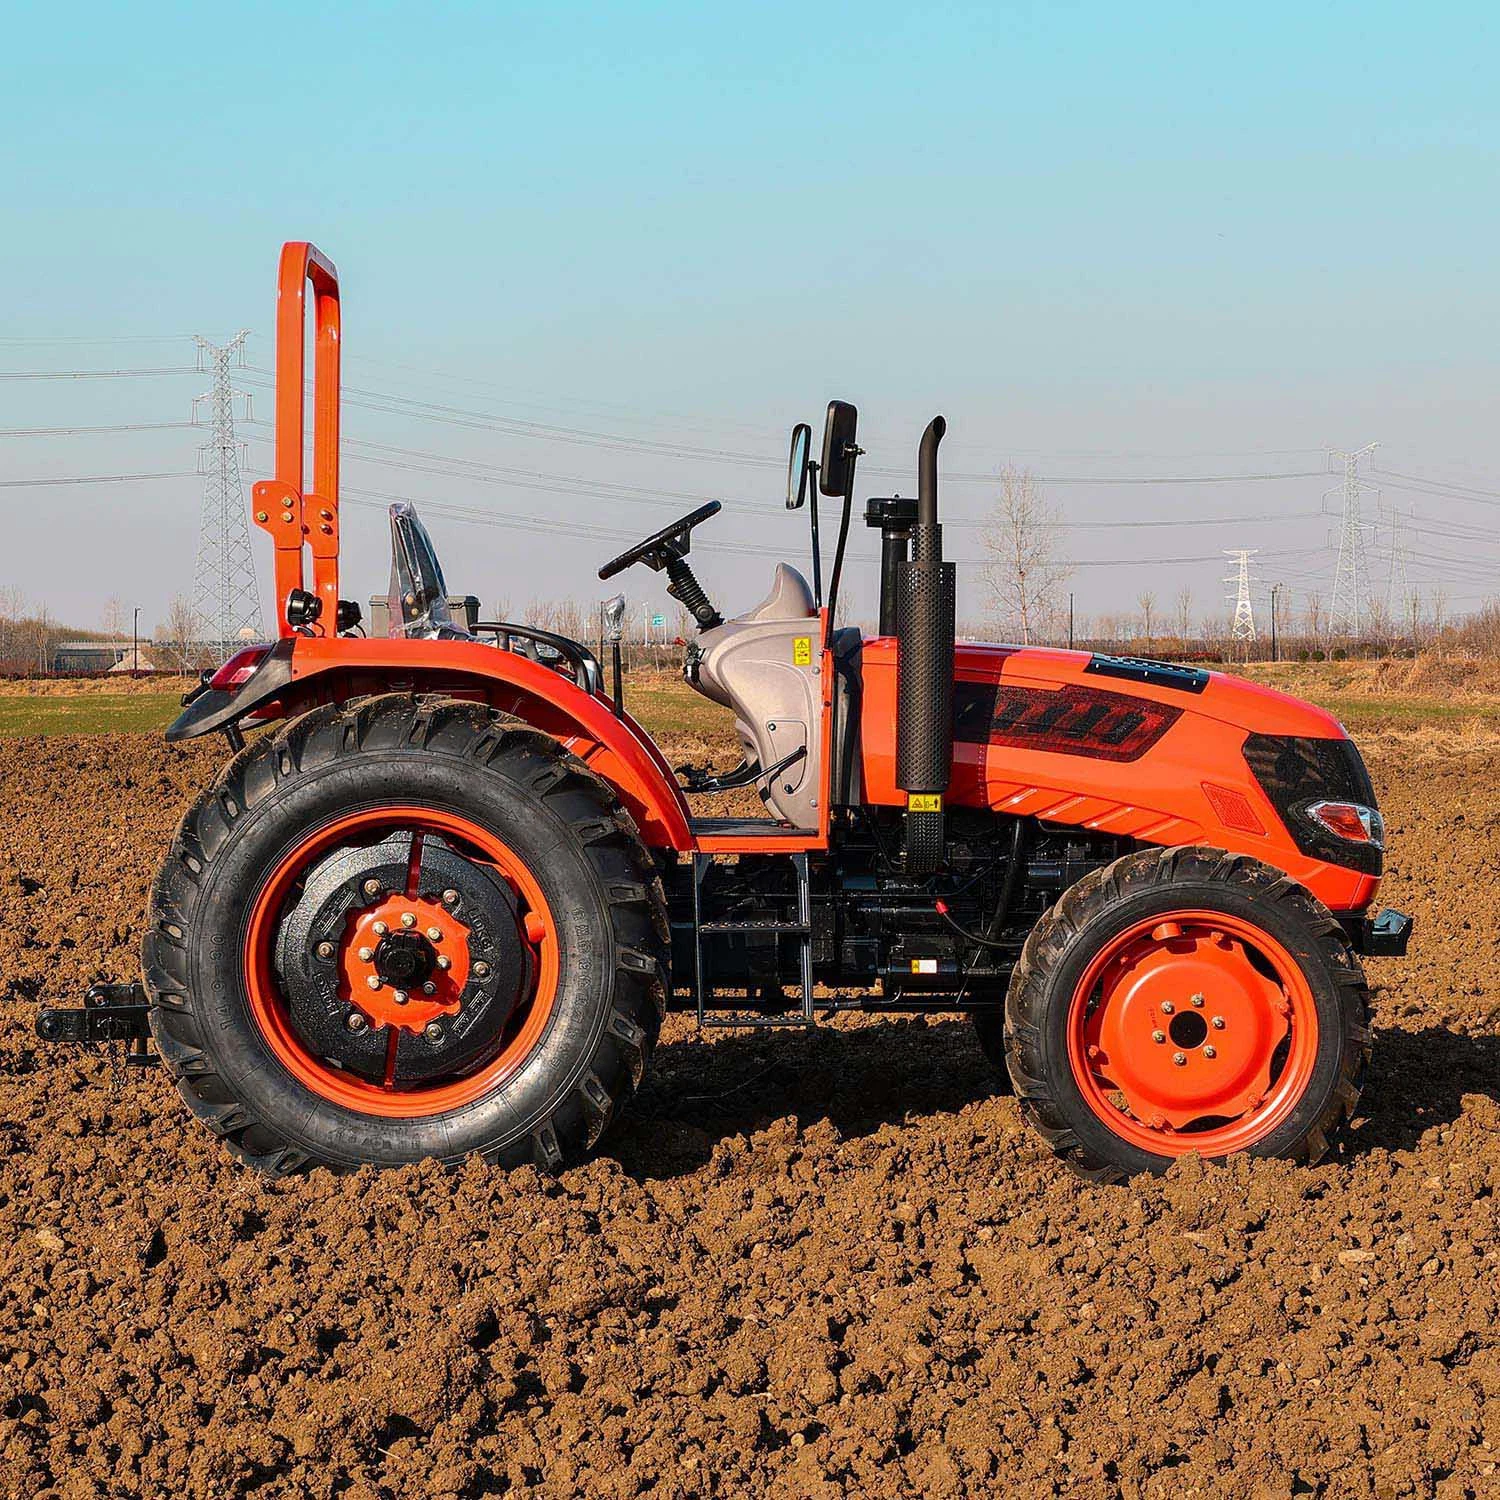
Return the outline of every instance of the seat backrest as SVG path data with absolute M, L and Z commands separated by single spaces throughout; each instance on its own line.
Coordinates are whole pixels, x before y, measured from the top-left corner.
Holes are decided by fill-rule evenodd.
M 392 548 L 392 564 L 388 598 L 387 625 L 389 636 L 413 639 L 436 638 L 473 639 L 472 633 L 455 620 L 449 603 L 443 573 L 430 537 L 411 503 L 397 500 L 389 508 Z

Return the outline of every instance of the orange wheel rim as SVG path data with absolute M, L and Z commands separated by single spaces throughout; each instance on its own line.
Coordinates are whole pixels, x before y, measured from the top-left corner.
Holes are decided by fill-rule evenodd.
M 540 886 L 524 862 L 500 838 L 468 818 L 439 809 L 402 804 L 369 808 L 343 815 L 310 832 L 279 859 L 252 903 L 243 951 L 243 969 L 251 1017 L 271 1051 L 296 1080 L 320 1096 L 355 1112 L 391 1118 L 412 1118 L 442 1113 L 475 1101 L 511 1076 L 542 1038 L 555 1006 L 560 966 L 560 951 L 554 919 Z M 446 1081 L 407 1087 L 371 1082 L 331 1063 L 309 1049 L 293 1025 L 273 959 L 277 929 L 287 900 L 298 879 L 322 856 L 340 845 L 399 830 L 449 835 L 469 846 L 511 886 L 520 908 L 519 936 L 533 952 L 533 981 L 508 1020 L 499 1052 L 477 1069 Z M 355 989 L 368 966 L 359 951 L 374 922 L 399 909 L 440 930 L 436 951 L 452 953 L 452 965 L 436 978 L 435 992 L 396 1012 L 372 1008 L 394 1041 L 399 1029 L 412 1030 L 437 1015 L 453 1014 L 467 969 L 460 922 L 442 921 L 428 903 L 382 891 L 369 908 L 355 915 L 339 962 L 346 988 Z M 370 999 L 361 995 L 360 1010 L 372 1011 Z
M 1316 1007 L 1310 985 L 1290 951 L 1253 923 L 1214 911 L 1188 910 L 1142 920 L 1113 937 L 1093 960 L 1074 993 L 1067 1020 L 1067 1048 L 1071 1073 L 1087 1105 L 1113 1133 L 1147 1152 L 1174 1157 L 1192 1151 L 1215 1157 L 1246 1149 L 1267 1137 L 1293 1113 L 1314 1074 L 1318 1043 Z

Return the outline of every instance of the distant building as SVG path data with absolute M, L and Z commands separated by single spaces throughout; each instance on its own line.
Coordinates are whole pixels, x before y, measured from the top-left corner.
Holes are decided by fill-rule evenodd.
M 133 670 L 133 643 L 129 641 L 108 641 L 81 640 L 61 642 L 52 651 L 52 667 L 55 672 L 83 674 Z M 139 645 L 139 670 L 144 672 L 154 670 L 146 652 L 148 643 L 142 641 Z

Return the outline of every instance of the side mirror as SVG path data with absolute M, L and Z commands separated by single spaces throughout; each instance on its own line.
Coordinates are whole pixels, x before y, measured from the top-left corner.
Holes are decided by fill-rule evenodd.
M 606 640 L 613 644 L 623 642 L 626 599 L 625 594 L 621 593 L 603 602 L 601 609 Z
M 786 509 L 793 510 L 802 507 L 805 503 L 807 493 L 811 435 L 810 425 L 798 422 L 792 430 L 787 478 Z
M 820 492 L 826 496 L 844 496 L 850 492 L 853 480 L 854 462 L 860 451 L 856 443 L 857 409 L 851 403 L 835 400 L 829 403 L 825 424 L 819 482 Z

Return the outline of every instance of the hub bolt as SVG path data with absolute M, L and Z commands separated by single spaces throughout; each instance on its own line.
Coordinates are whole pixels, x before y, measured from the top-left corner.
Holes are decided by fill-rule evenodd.
M 416 922 L 416 917 L 412 912 L 402 913 L 400 920 L 401 924 L 404 928 L 410 928 L 414 926 Z
M 408 1001 L 408 993 L 404 990 L 397 989 L 393 991 L 392 998 L 393 1002 L 398 1005 L 405 1005 Z
M 1214 1059 L 1217 1055 L 1216 1049 L 1211 1045 L 1203 1047 L 1203 1055 L 1209 1059 Z
M 334 945 L 330 942 L 325 941 L 318 943 L 316 951 L 319 958 L 326 959 L 332 957 L 334 953 Z
M 1152 1040 L 1159 1045 L 1165 1042 L 1165 1034 L 1160 1030 L 1154 1030 L 1152 1034 Z
M 1190 997 L 1190 1002 L 1193 1007 L 1201 1008 L 1205 1002 L 1205 996 L 1201 993 L 1197 993 Z
M 1164 1001 L 1161 1005 L 1162 1012 L 1169 1015 L 1174 1013 L 1175 1007 L 1171 1001 Z
M 446 970 L 451 967 L 451 960 L 448 955 L 439 954 L 436 961 L 438 968 L 442 970 Z
M 489 974 L 489 965 L 483 961 L 479 961 L 474 964 L 473 969 L 476 976 L 482 978 Z
M 443 1038 L 443 1031 L 441 1025 L 435 1021 L 428 1023 L 424 1029 L 424 1034 L 429 1041 L 435 1043 L 441 1042 Z
M 370 962 L 373 957 L 373 949 L 367 946 L 357 949 L 357 955 L 360 961 L 365 962 Z
M 368 896 L 373 896 L 378 894 L 381 888 L 379 880 L 374 878 L 369 878 L 364 882 L 363 887 L 364 894 Z
M 1211 1020 L 1211 1024 L 1214 1029 L 1221 1030 L 1225 1028 L 1225 1019 L 1221 1016 L 1214 1016 Z
M 1172 1062 L 1177 1066 L 1184 1066 L 1187 1060 L 1185 1055 L 1181 1052 L 1177 1052 L 1173 1054 Z
M 346 1026 L 349 1031 L 356 1034 L 363 1032 L 368 1024 L 365 1017 L 359 1011 L 354 1011 L 347 1017 Z
M 442 930 L 435 926 L 430 926 L 426 931 L 426 935 L 429 940 L 435 943 L 441 941 L 443 936 Z
M 445 904 L 449 905 L 453 905 L 457 903 L 459 899 L 459 894 L 457 890 L 449 888 L 442 893 L 442 899 Z
M 376 921 L 372 926 L 372 930 L 376 936 L 385 936 L 389 930 L 388 925 L 382 921 Z
M 424 995 L 430 996 L 436 994 L 436 984 L 430 980 L 423 983 L 422 990 Z
M 368 977 L 367 982 L 368 987 L 373 990 L 380 990 L 382 982 L 379 976 L 373 974 Z

